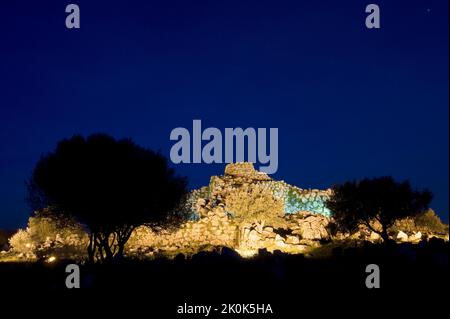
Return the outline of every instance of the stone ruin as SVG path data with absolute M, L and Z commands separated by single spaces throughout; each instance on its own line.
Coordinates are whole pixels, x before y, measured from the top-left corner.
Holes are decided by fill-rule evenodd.
M 126 255 L 141 258 L 152 258 L 160 255 L 173 257 L 180 253 L 190 256 L 201 251 L 215 250 L 221 247 L 229 247 L 245 257 L 254 256 L 261 248 L 273 253 L 277 250 L 287 253 L 298 254 L 308 254 L 324 243 L 345 239 L 370 241 L 375 242 L 381 240 L 379 235 L 362 225 L 357 232 L 350 234 L 334 233 L 330 231 L 332 224 L 332 214 L 325 205 L 333 190 L 302 189 L 284 182 L 274 180 L 266 174 L 256 171 L 251 163 L 235 163 L 226 166 L 224 175 L 212 176 L 208 185 L 189 193 L 176 212 L 183 221 L 181 225 L 159 229 L 142 226 L 135 229 L 126 245 Z M 83 258 L 87 242 L 87 234 L 77 227 L 57 229 L 51 220 L 31 217 L 27 228 L 18 232 L 10 239 L 11 253 L 21 258 L 36 259 L 38 255 L 48 255 L 50 251 L 52 255 L 77 257 Z M 429 228 L 430 219 L 420 222 L 411 218 L 397 221 L 391 237 L 399 242 L 418 242 L 425 238 L 438 237 L 448 240 L 448 226 L 443 225 L 435 213 L 431 210 L 431 220 L 435 219 L 434 223 L 445 226 L 446 230 L 437 233 Z M 235 207 L 230 199 L 237 198 L 237 203 L 250 201 L 259 195 L 258 206 L 245 206 L 238 215 Z M 247 219 L 247 215 L 253 218 L 252 211 L 263 212 L 259 220 Z M 0 257 L 8 255 L 7 251 L 1 251 Z M 261 194 L 269 195 L 261 200 Z
M 270 251 L 279 250 L 290 253 L 303 253 L 312 247 L 317 247 L 321 241 L 331 239 L 327 227 L 330 221 L 330 212 L 324 204 L 331 194 L 331 190 L 303 189 L 290 185 L 282 181 L 275 181 L 266 174 L 255 170 L 252 163 L 235 163 L 226 165 L 224 176 L 211 176 L 209 185 L 193 191 L 189 194 L 179 210 L 181 215 L 188 220 L 178 228 L 171 230 L 162 230 L 156 233 L 144 226 L 137 229 L 129 240 L 128 247 L 129 252 L 150 255 L 157 253 L 174 254 L 180 253 L 191 254 L 214 247 L 230 247 L 245 257 L 254 254 L 260 249 L 266 249 Z M 283 216 L 274 224 L 267 222 L 257 226 L 253 223 L 237 221 L 226 204 L 226 200 L 229 195 L 245 186 L 250 187 L 258 187 L 269 191 L 275 198 L 283 203 Z
M 255 255 L 261 248 L 271 252 L 277 250 L 287 253 L 307 253 L 323 243 L 348 238 L 375 242 L 381 240 L 378 234 L 361 225 L 359 231 L 352 234 L 331 233 L 329 227 L 332 222 L 331 212 L 325 205 L 327 200 L 332 194 L 332 190 L 302 189 L 284 182 L 274 180 L 267 175 L 254 169 L 253 163 L 232 163 L 226 166 L 224 175 L 211 177 L 209 185 L 190 192 L 178 211 L 185 221 L 180 227 L 153 232 L 150 228 L 143 226 L 135 230 L 127 245 L 128 254 L 151 257 L 159 254 L 176 256 L 179 252 L 190 256 L 200 251 L 216 249 L 218 247 L 229 247 L 245 257 Z M 282 203 L 281 217 L 257 224 L 236 219 L 227 202 L 227 198 L 242 189 L 251 190 L 256 188 L 266 190 L 278 201 Z M 418 242 L 423 239 L 423 234 L 433 237 L 425 228 L 420 230 L 411 218 L 396 222 L 394 239 L 400 242 Z M 242 200 L 252 196 L 246 193 Z M 448 241 L 448 230 L 444 238 Z

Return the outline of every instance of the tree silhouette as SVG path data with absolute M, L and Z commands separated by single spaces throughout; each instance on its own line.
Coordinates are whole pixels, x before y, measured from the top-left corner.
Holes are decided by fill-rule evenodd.
M 160 154 L 141 147 L 128 139 L 118 140 L 103 134 L 96 134 L 85 138 L 77 136 L 59 142 L 55 151 L 43 156 L 37 164 L 28 183 L 28 201 L 33 210 L 38 210 L 48 206 L 52 214 L 74 218 L 88 228 L 90 235 L 88 250 L 89 260 L 109 260 L 123 255 L 125 244 L 136 227 L 143 224 L 156 225 L 168 221 L 169 213 L 177 204 L 186 191 L 186 179 L 175 175 L 174 171 L 168 167 L 166 158 Z
M 361 224 L 363 224 L 373 231 L 381 235 L 384 241 L 388 241 L 388 228 L 391 227 L 396 220 L 410 216 L 414 216 L 423 212 L 427 209 L 433 195 L 427 190 L 421 191 L 413 190 L 409 182 L 397 182 L 391 177 L 379 177 L 381 178 L 367 179 L 358 182 L 352 181 L 339 185 L 333 186 L 333 194 L 327 202 L 327 207 L 333 212 L 333 216 L 339 230 L 350 231 L 354 230 Z M 374 222 L 378 222 L 381 226 L 381 229 L 374 226 Z

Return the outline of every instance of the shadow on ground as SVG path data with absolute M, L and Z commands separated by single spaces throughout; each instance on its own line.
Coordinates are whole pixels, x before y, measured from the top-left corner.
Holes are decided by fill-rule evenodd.
M 99 288 L 130 296 L 138 292 L 152 307 L 168 309 L 173 313 L 177 305 L 186 303 L 199 304 L 244 303 L 271 303 L 279 315 L 290 313 L 309 302 L 322 301 L 328 303 L 342 299 L 345 303 L 363 300 L 369 304 L 382 295 L 398 298 L 404 297 L 412 302 L 428 296 L 430 300 L 448 288 L 448 252 L 449 244 L 438 239 L 416 244 L 400 244 L 380 245 L 366 244 L 358 248 L 335 248 L 329 258 L 310 259 L 300 255 L 273 254 L 263 253 L 251 259 L 242 259 L 233 250 L 223 249 L 221 254 L 215 253 L 200 253 L 187 260 L 181 254 L 173 260 L 157 259 L 152 261 L 126 260 L 105 265 L 81 266 L 81 288 Z M 60 261 L 52 264 L 38 263 L 0 263 L 0 279 L 3 289 L 18 289 L 28 288 L 36 290 L 58 289 L 65 290 L 65 267 L 70 261 Z M 377 264 L 380 268 L 381 289 L 367 289 L 365 283 L 366 275 L 365 269 L 368 264 Z

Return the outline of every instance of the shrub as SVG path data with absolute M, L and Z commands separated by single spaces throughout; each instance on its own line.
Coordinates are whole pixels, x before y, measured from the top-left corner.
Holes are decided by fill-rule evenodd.
M 439 234 L 448 233 L 448 225 L 444 224 L 436 214 L 433 209 L 429 209 L 421 214 L 415 216 L 414 221 L 417 229 L 423 232 L 435 233 Z
M 13 252 L 17 253 L 22 256 L 29 259 L 33 259 L 37 257 L 36 256 L 34 252 L 36 247 L 35 246 L 32 242 L 31 237 L 28 231 L 20 229 L 20 230 L 9 239 L 9 243 Z
M 372 231 L 379 234 L 386 243 L 389 238 L 388 230 L 394 225 L 396 221 L 409 217 L 414 217 L 421 214 L 428 209 L 428 206 L 432 198 L 432 194 L 427 190 L 420 191 L 413 189 L 408 181 L 402 182 L 396 182 L 391 176 L 370 179 L 366 178 L 361 181 L 352 181 L 339 185 L 333 186 L 333 195 L 326 203 L 328 207 L 333 213 L 333 217 L 341 231 L 353 231 L 363 224 Z M 371 224 L 375 219 L 381 227 L 378 229 Z
M 51 217 L 47 214 L 48 210 L 43 211 L 35 214 L 35 216 L 29 218 L 28 227 L 24 230 L 19 230 L 9 241 L 13 252 L 20 254 L 23 257 L 31 259 L 38 258 L 44 258 L 50 256 L 55 256 L 60 258 L 81 259 L 86 257 L 86 249 L 88 242 L 88 236 L 82 226 L 71 220 L 61 218 Z
M 280 219 L 284 214 L 284 207 L 283 200 L 274 197 L 271 190 L 262 187 L 258 185 L 253 185 L 245 184 L 230 193 L 225 200 L 226 210 L 235 218 L 242 222 L 259 223 L 273 223 Z

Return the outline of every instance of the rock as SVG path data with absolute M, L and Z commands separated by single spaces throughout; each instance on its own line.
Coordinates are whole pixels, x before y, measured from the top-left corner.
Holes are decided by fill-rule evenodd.
M 253 163 L 248 162 L 245 162 L 241 163 L 231 163 L 225 166 L 225 175 L 241 178 L 245 178 L 253 180 L 254 180 L 268 181 L 272 179 L 266 174 L 262 172 L 259 172 L 254 169 Z
M 297 244 L 299 245 L 289 245 L 289 247 L 288 248 L 290 253 L 297 253 L 295 254 L 303 253 L 310 247 L 306 245 Z
M 211 221 L 211 225 L 214 227 L 218 227 L 220 224 L 218 220 L 216 219 L 212 219 Z
M 404 242 L 408 241 L 408 235 L 402 231 L 399 231 L 396 238 L 398 240 Z
M 282 237 L 278 234 L 277 234 L 274 240 L 274 242 L 275 246 L 279 248 L 283 248 L 287 246 L 285 242 L 283 237 Z
M 288 246 L 285 242 L 281 241 L 275 241 L 275 246 L 279 248 L 284 248 Z
M 267 238 L 275 238 L 276 236 L 277 235 L 273 232 L 269 232 L 263 231 L 262 235 Z
M 273 227 L 264 227 L 264 231 L 269 232 L 273 232 L 274 228 L 273 230 Z
M 372 241 L 377 241 L 381 239 L 381 236 L 377 233 L 372 231 L 369 237 L 369 240 Z
M 260 237 L 256 231 L 257 230 L 251 230 L 248 237 L 248 241 L 252 243 L 257 243 L 260 239 Z
M 205 206 L 206 204 L 206 200 L 203 198 L 198 198 L 197 203 L 195 203 L 199 206 Z
M 329 236 L 328 232 L 325 227 L 321 227 L 319 228 L 320 234 L 321 239 L 329 239 L 330 235 Z
M 419 241 L 422 239 L 422 233 L 419 231 L 415 233 L 410 236 L 409 237 L 409 241 L 414 241 L 412 242 Z
M 361 239 L 361 233 L 360 231 L 356 231 L 356 232 L 350 235 L 349 237 L 350 239 L 354 239 L 358 240 Z
M 299 244 L 300 242 L 299 238 L 296 236 L 294 236 L 288 235 L 286 241 L 287 244 Z
M 312 215 L 307 217 L 303 220 L 310 223 L 315 223 L 317 222 L 317 218 L 316 216 L 312 216 Z
M 310 228 L 307 228 L 302 234 L 302 238 L 306 239 L 310 239 L 314 240 L 316 239 L 320 239 L 320 234 L 318 237 L 314 230 Z

